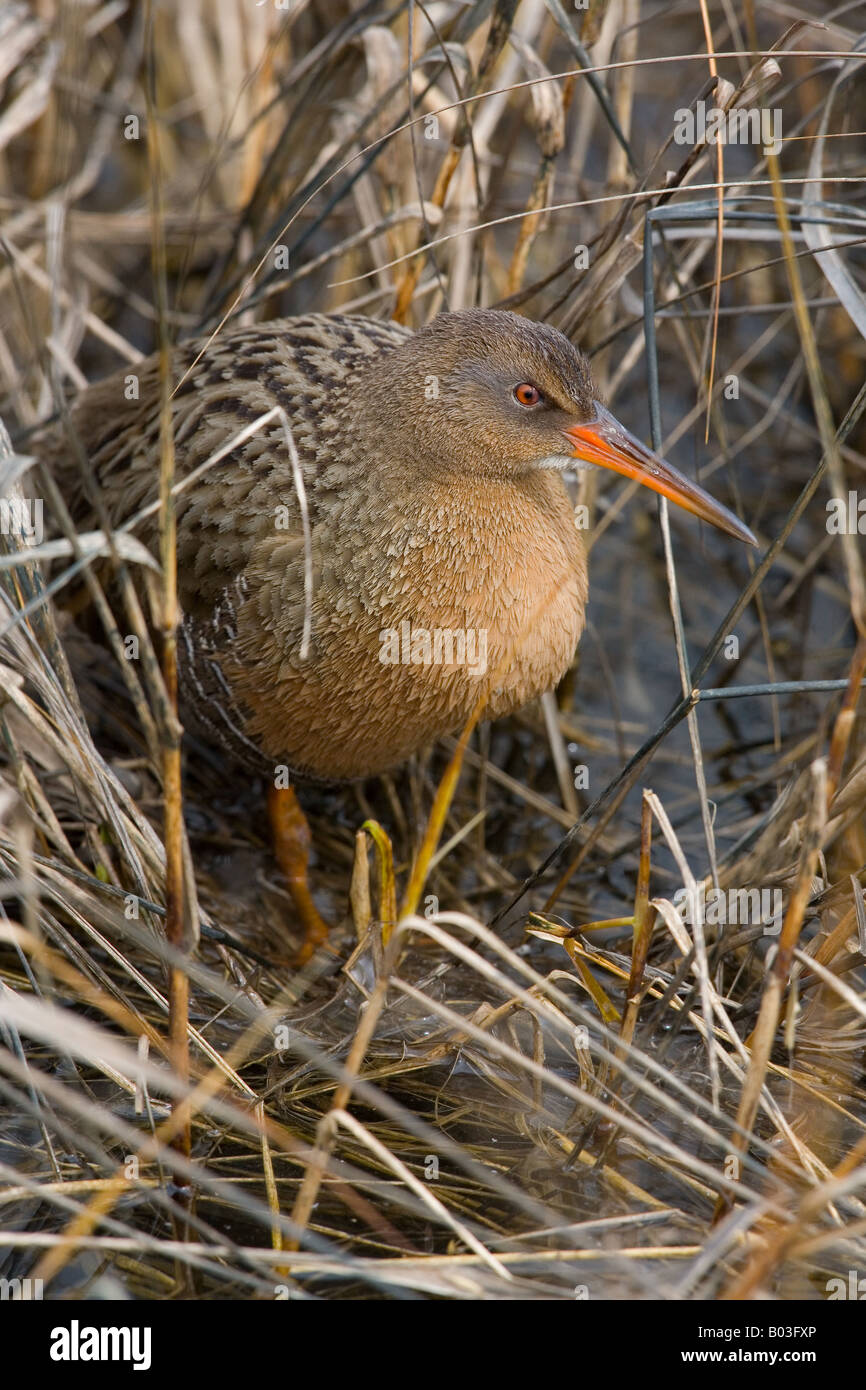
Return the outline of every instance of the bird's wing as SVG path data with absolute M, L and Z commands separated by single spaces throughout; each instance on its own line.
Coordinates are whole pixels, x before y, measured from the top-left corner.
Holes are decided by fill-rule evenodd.
M 299 532 L 300 518 L 287 433 L 294 442 L 302 470 L 312 526 L 327 494 L 342 483 L 340 394 L 366 360 L 403 342 L 410 331 L 393 323 L 350 316 L 314 314 L 236 329 L 175 348 L 172 359 L 172 413 L 178 498 L 178 548 L 181 601 L 206 613 L 227 586 L 245 570 L 253 543 L 271 528 L 283 529 L 287 539 Z M 88 388 L 73 402 L 68 427 L 54 426 L 36 438 L 32 449 L 58 480 L 75 523 L 87 530 L 100 525 L 100 505 L 113 526 L 121 525 L 158 499 L 160 464 L 160 378 L 158 357 L 153 356 Z M 136 525 L 134 534 L 156 550 L 159 520 L 155 513 Z

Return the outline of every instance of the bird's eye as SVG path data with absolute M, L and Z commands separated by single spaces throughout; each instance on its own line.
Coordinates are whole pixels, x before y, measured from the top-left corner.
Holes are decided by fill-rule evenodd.
M 526 382 L 517 385 L 513 391 L 513 397 L 518 404 L 527 408 L 531 408 L 542 403 L 544 398 L 539 389 L 530 383 Z

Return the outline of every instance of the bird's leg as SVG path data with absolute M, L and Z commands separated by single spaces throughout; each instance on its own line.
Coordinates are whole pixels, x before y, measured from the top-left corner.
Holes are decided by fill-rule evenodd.
M 301 965 L 308 961 L 315 951 L 328 937 L 329 928 L 314 904 L 308 883 L 307 868 L 312 839 L 309 825 L 293 788 L 279 788 L 268 785 L 268 811 L 273 835 L 276 860 L 287 882 L 288 890 L 304 928 L 304 941 L 296 956 L 296 964 Z

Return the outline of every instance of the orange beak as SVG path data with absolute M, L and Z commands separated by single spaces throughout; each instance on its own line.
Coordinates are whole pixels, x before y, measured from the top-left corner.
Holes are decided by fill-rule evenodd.
M 633 436 L 602 406 L 596 402 L 594 419 L 573 426 L 563 432 L 574 448 L 574 457 L 605 467 L 637 481 L 735 538 L 757 547 L 758 543 L 752 532 L 729 510 Z

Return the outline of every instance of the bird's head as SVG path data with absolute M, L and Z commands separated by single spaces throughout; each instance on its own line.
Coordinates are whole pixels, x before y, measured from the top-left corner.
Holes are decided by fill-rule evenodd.
M 441 314 L 379 362 L 363 388 L 367 429 L 390 438 L 392 458 L 397 453 L 421 472 L 468 474 L 488 478 L 517 478 L 538 470 L 566 471 L 580 462 L 602 466 L 634 479 L 738 539 L 757 544 L 751 532 L 732 513 L 630 434 L 600 403 L 586 357 L 558 330 L 507 311 L 470 310 Z

